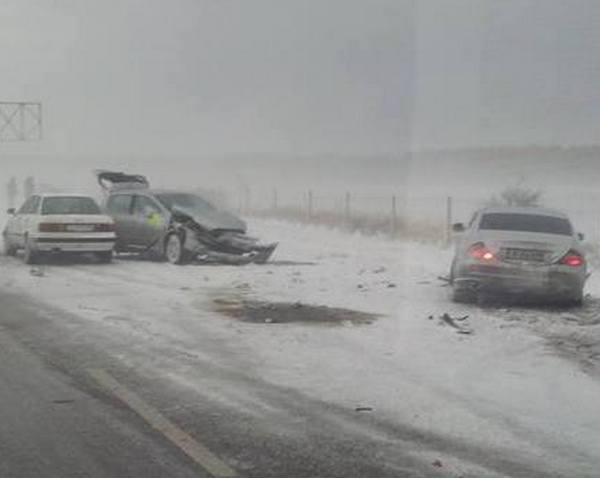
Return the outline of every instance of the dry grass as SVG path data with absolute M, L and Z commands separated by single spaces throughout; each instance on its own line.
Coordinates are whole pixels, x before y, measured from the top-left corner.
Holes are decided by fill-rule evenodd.
M 353 233 L 357 232 L 366 235 L 384 235 L 395 239 L 412 240 L 431 243 L 441 243 L 445 240 L 444 233 L 444 225 L 436 222 L 423 220 L 407 220 L 398 217 L 394 225 L 390 217 L 354 213 L 349 217 L 339 213 L 327 211 L 313 212 L 309 217 L 305 209 L 293 208 L 282 208 L 275 210 L 254 211 L 248 215 L 256 217 L 281 219 L 298 223 L 319 225 Z

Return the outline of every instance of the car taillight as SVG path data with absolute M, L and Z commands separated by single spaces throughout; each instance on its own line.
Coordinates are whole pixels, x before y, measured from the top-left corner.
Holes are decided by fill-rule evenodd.
M 560 264 L 565 265 L 572 267 L 580 267 L 584 265 L 585 261 L 581 255 L 574 251 L 570 251 L 560 260 Z
M 493 262 L 496 260 L 496 256 L 482 243 L 476 243 L 470 247 L 468 252 L 471 257 L 481 262 L 490 263 L 488 262 Z
M 115 225 L 112 223 L 104 223 L 100 224 L 96 224 L 95 229 L 98 232 L 114 232 L 115 230 Z
M 41 232 L 64 232 L 65 230 L 65 225 L 60 223 L 40 223 L 38 226 L 38 231 Z

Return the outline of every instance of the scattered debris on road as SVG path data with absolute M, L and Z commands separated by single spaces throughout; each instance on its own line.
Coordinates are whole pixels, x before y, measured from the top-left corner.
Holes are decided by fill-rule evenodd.
M 44 270 L 40 267 L 32 267 L 30 270 L 30 275 L 37 277 L 44 277 L 45 275 L 45 274 Z
M 450 278 L 451 277 L 442 276 L 438 276 L 437 279 L 443 282 L 442 287 L 445 287 L 451 285 L 452 281 Z
M 439 318 L 441 324 L 445 324 L 449 325 L 455 329 L 456 329 L 457 333 L 462 334 L 469 335 L 473 333 L 473 331 L 470 327 L 461 325 L 456 322 L 461 322 L 466 321 L 469 317 L 468 315 L 459 317 L 452 317 L 447 313 L 443 313 Z M 429 319 L 433 318 L 429 315 Z

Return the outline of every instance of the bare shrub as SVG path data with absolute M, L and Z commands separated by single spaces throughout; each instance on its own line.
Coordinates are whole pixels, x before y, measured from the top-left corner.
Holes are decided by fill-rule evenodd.
M 515 185 L 507 187 L 498 195 L 494 195 L 487 203 L 488 206 L 506 206 L 529 207 L 536 207 L 541 205 L 543 194 L 541 190 L 530 188 L 520 183 Z

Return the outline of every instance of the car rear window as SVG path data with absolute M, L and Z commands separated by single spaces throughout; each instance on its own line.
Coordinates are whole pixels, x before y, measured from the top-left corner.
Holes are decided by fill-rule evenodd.
M 99 214 L 101 213 L 100 209 L 96 202 L 91 198 L 87 197 L 78 197 L 66 196 L 64 197 L 52 197 L 44 198 L 41 211 L 42 215 L 52 215 Z
M 516 213 L 488 213 L 483 215 L 480 222 L 479 229 L 484 230 L 498 230 L 528 232 L 542 233 L 562 235 L 572 235 L 572 228 L 570 223 L 567 219 L 553 216 Z

